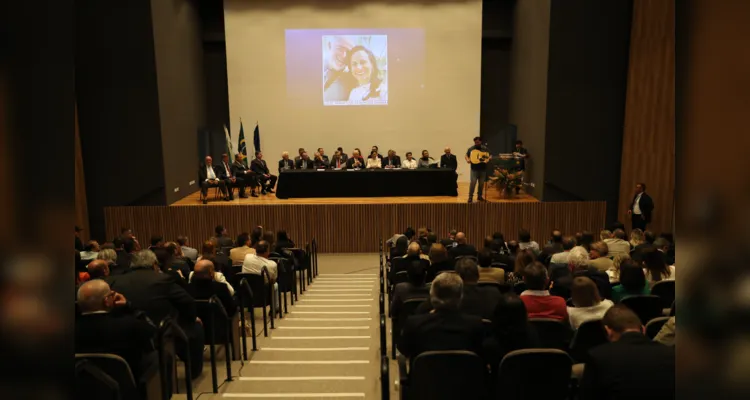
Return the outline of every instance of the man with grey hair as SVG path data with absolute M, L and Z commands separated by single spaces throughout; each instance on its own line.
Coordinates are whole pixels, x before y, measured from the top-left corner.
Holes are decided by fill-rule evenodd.
M 627 236 L 623 229 L 615 229 L 610 238 L 603 239 L 603 242 L 607 245 L 608 249 L 608 255 L 613 258 L 619 255 L 629 255 L 631 248 L 630 244 L 627 239 Z
M 178 285 L 170 275 L 161 273 L 156 256 L 151 250 L 143 250 L 133 253 L 130 267 L 131 271 L 123 275 L 111 276 L 107 279 L 111 287 L 125 295 L 136 309 L 143 310 L 150 319 L 157 325 L 168 316 L 177 316 L 176 321 L 189 337 L 189 348 L 178 348 L 178 355 L 183 359 L 189 350 L 192 363 L 192 376 L 197 377 L 203 370 L 203 344 L 204 336 L 203 329 L 197 318 L 194 300 L 183 288 Z
M 606 243 L 602 241 L 597 241 L 599 242 L 592 243 L 590 247 L 589 257 L 590 259 L 588 265 L 606 273 L 606 271 L 614 268 L 613 260 L 609 258 L 609 249 Z
M 158 367 L 158 358 L 152 342 L 156 332 L 156 327 L 145 317 L 135 312 L 129 307 L 126 299 L 122 294 L 112 291 L 107 283 L 99 278 L 85 283 L 77 290 L 77 304 L 81 314 L 76 318 L 75 329 L 75 353 L 112 353 L 120 356 L 127 361 L 134 376 L 137 380 L 147 372 L 156 371 Z
M 118 255 L 116 251 L 112 249 L 104 249 L 99 252 L 96 259 L 106 262 L 109 271 L 108 276 L 112 276 L 119 275 L 129 272 L 131 270 L 127 267 L 121 266 L 117 264 Z
M 405 322 L 401 339 L 397 347 L 400 352 L 411 360 L 423 352 L 441 350 L 461 350 L 472 351 L 481 357 L 484 334 L 484 330 L 481 318 L 463 313 L 459 310 L 463 294 L 463 283 L 459 275 L 450 271 L 437 275 L 430 286 L 430 301 L 434 309 L 428 313 L 410 316 Z
M 585 248 L 581 246 L 576 246 L 570 252 L 568 263 L 569 268 L 567 273 L 560 275 L 556 269 L 551 269 L 549 275 L 554 284 L 551 290 L 552 294 L 560 295 L 566 298 L 569 298 L 569 289 L 573 278 L 580 276 L 584 276 L 590 278 L 597 286 L 599 293 L 602 298 L 611 298 L 611 286 L 609 282 L 609 277 L 606 273 L 590 265 L 589 255 Z
M 97 259 L 90 262 L 87 266 L 87 270 L 91 279 L 103 279 L 109 276 L 110 272 L 108 263 L 106 261 Z

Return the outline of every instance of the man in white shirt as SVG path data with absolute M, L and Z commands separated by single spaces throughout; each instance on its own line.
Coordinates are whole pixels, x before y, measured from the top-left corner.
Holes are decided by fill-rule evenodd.
M 224 180 L 220 179 L 220 175 L 214 167 L 211 156 L 207 156 L 204 163 L 202 163 L 199 169 L 199 179 L 203 200 L 203 204 L 207 204 L 207 192 L 209 187 L 216 187 L 218 186 L 226 202 L 230 200 L 227 194 L 227 188 Z
M 540 253 L 540 248 L 537 242 L 531 240 L 530 232 L 527 229 L 523 228 L 519 230 L 519 237 L 518 241 L 519 243 L 519 247 L 521 250 L 530 249 L 537 255 Z
M 194 263 L 197 261 L 198 253 L 197 249 L 187 246 L 188 240 L 187 236 L 179 236 L 177 239 L 177 243 L 180 245 L 183 255 Z
M 413 152 L 407 152 L 406 155 L 406 159 L 402 162 L 401 167 L 401 168 L 406 169 L 417 169 L 417 160 L 413 158 L 412 153 Z
M 568 236 L 563 239 L 562 244 L 563 252 L 553 254 L 550 260 L 550 264 L 568 264 L 570 254 L 570 250 L 576 245 L 575 237 Z
M 275 306 L 278 307 L 276 294 L 278 289 L 278 284 L 276 283 L 278 276 L 278 266 L 276 262 L 268 259 L 270 252 L 270 246 L 268 242 L 262 239 L 255 247 L 255 254 L 250 253 L 245 256 L 242 267 L 242 272 L 260 275 L 263 267 L 265 267 L 268 271 L 270 280 L 273 285 L 273 291 L 272 296 Z

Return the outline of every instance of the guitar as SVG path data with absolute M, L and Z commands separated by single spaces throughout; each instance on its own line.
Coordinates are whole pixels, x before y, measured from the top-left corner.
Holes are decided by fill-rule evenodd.
M 491 157 L 489 152 L 476 149 L 475 149 L 470 152 L 470 161 L 473 165 L 474 164 L 486 163 L 490 158 Z

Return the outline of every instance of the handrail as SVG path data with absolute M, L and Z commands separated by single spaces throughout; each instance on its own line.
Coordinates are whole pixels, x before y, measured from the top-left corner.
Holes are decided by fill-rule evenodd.
M 257 351 L 256 342 L 256 337 L 255 333 L 256 331 L 254 315 L 254 294 L 246 278 L 242 277 L 240 281 L 240 288 L 245 290 L 246 294 L 250 297 L 247 299 L 250 307 L 251 321 L 251 328 L 252 344 L 253 346 L 252 351 Z M 244 330 L 245 323 L 244 308 L 244 299 L 240 297 L 241 306 L 242 310 L 241 319 Z M 267 333 L 265 325 L 265 317 L 264 319 L 264 335 L 267 336 Z M 245 350 L 245 361 L 247 359 L 247 355 Z M 246 349 L 246 342 L 243 343 L 245 349 Z
M 189 340 L 187 335 L 179 326 L 175 320 L 170 317 L 167 317 L 160 322 L 158 329 L 158 337 L 163 339 L 163 334 L 167 329 L 171 329 L 175 336 L 184 343 L 186 348 L 189 348 Z M 186 394 L 186 400 L 193 400 L 192 389 L 191 362 L 190 351 L 186 351 L 184 360 L 185 372 Z M 159 355 L 160 361 L 163 357 L 163 350 L 161 340 L 159 346 Z M 165 387 L 162 387 L 162 391 L 169 390 Z M 176 369 L 176 364 L 172 366 Z

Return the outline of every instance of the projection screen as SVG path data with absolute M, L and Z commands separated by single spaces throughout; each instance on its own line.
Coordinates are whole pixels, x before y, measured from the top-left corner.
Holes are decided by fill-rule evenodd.
M 225 0 L 225 23 L 231 135 L 236 150 L 241 119 L 244 127 L 249 155 L 253 150 L 252 132 L 258 122 L 264 157 L 274 171 L 282 151 L 287 151 L 295 158 L 298 148 L 305 148 L 310 155 L 322 146 L 329 158 L 339 146 L 350 156 L 355 147 L 367 152 L 375 144 L 383 155 L 391 148 L 403 159 L 409 150 L 419 159 L 422 150 L 428 150 L 436 163 L 447 145 L 460 160 L 479 131 L 481 52 L 481 1 L 389 2 L 343 1 L 334 0 L 298 1 Z M 469 168 L 465 163 L 459 163 L 459 180 L 468 181 Z

